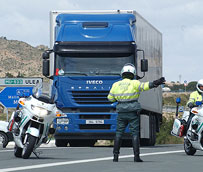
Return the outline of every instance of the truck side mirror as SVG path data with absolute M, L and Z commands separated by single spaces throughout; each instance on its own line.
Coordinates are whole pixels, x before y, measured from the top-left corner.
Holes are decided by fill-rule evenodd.
M 136 53 L 140 51 L 141 52 L 142 52 L 141 66 L 141 72 L 147 72 L 148 70 L 148 61 L 149 60 L 145 59 L 145 55 L 144 50 L 138 49 L 137 48 Z
M 45 59 L 49 59 L 49 56 L 50 52 L 46 51 L 44 53 L 43 51 L 42 58 Z
M 143 72 L 147 72 L 148 70 L 148 60 L 146 59 L 142 59 L 141 62 L 141 71 Z
M 43 61 L 43 67 L 42 65 L 43 69 L 42 68 L 43 71 L 42 72 L 44 76 L 49 78 L 52 79 L 52 76 L 49 77 L 50 73 L 49 71 L 50 61 L 49 62 L 50 54 L 54 51 L 52 49 L 48 49 L 50 50 L 46 50 L 42 55 Z
M 43 71 L 42 71 L 44 76 L 47 77 L 49 76 L 49 60 L 45 59 L 43 61 L 43 69 L 42 67 Z
M 42 58 L 45 59 L 49 59 L 49 55 L 53 52 L 53 49 L 49 49 L 47 50 L 42 54 Z

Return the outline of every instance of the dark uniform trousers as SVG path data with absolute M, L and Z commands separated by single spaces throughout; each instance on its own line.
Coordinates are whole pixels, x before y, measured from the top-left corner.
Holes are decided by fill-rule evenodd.
M 133 112 L 119 112 L 118 115 L 117 120 L 117 124 L 116 137 L 122 137 L 123 133 L 124 133 L 127 126 L 129 123 L 129 128 L 130 132 L 133 137 L 138 136 L 139 136 L 140 124 L 140 118 L 139 111 L 135 111 Z
M 120 112 L 118 113 L 117 122 L 116 136 L 114 140 L 114 149 L 113 151 L 114 157 L 113 161 L 118 161 L 118 157 L 120 152 L 120 148 L 121 146 L 123 133 L 124 133 L 126 128 L 128 125 L 129 123 L 129 129 L 132 136 L 132 143 L 134 154 L 134 161 L 137 162 L 142 162 L 142 161 L 139 156 L 140 153 L 139 148 L 139 142 L 140 124 L 140 112 L 138 109 L 137 111 L 129 112 Z

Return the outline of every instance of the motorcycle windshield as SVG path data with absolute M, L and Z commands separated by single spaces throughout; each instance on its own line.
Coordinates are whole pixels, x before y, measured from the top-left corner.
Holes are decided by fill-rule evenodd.
M 43 84 L 39 82 L 39 83 L 36 84 L 33 88 L 32 93 L 34 97 L 39 98 L 41 96 L 42 92 Z
M 58 96 L 58 92 L 56 88 L 53 85 L 52 88 L 52 94 L 53 92 L 52 96 L 50 96 L 49 91 L 49 83 L 37 83 L 33 88 L 32 95 L 36 98 L 47 103 L 53 103 L 57 100 Z

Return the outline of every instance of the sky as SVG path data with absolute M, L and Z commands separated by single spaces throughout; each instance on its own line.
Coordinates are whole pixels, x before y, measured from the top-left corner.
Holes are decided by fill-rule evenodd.
M 203 77 L 202 67 L 203 57 L 203 0 L 0 0 L 0 36 L 6 37 L 9 40 L 16 40 L 23 41 L 33 46 L 41 45 L 45 45 L 49 46 L 49 12 L 53 10 L 131 10 L 135 10 L 162 33 L 163 41 L 163 75 L 166 79 L 166 81 L 178 81 L 182 83 L 185 81 L 189 82 L 193 81 L 197 81 Z

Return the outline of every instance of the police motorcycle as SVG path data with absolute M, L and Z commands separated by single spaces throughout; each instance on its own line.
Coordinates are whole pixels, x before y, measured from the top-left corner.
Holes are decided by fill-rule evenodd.
M 15 144 L 14 149 L 14 155 L 17 157 L 21 157 L 24 159 L 28 159 L 32 152 L 39 158 L 38 154 L 35 150 L 43 143 L 48 143 L 49 141 L 48 137 L 50 134 L 54 134 L 55 130 L 51 127 L 53 120 L 56 116 L 61 116 L 62 112 L 57 108 L 55 102 L 57 98 L 57 93 L 55 90 L 55 96 L 50 97 L 46 94 L 42 93 L 43 83 L 39 83 L 33 87 L 32 95 L 28 96 L 24 96 L 19 99 L 17 107 L 14 113 L 13 112 L 9 122 L 8 129 L 12 132 Z
M 191 109 L 190 111 L 188 110 L 184 111 L 183 115 L 181 119 L 178 119 L 178 105 L 180 102 L 180 98 L 177 98 L 176 101 L 177 105 L 176 114 L 176 118 L 174 121 L 173 128 L 171 132 L 171 134 L 177 137 L 184 137 L 184 149 L 186 154 L 189 155 L 194 155 L 198 149 L 203 151 L 203 106 L 202 102 L 196 102 L 196 106 Z M 189 117 L 190 113 L 191 113 L 195 114 L 190 123 L 190 125 L 187 131 L 186 132 L 187 125 L 187 121 Z

